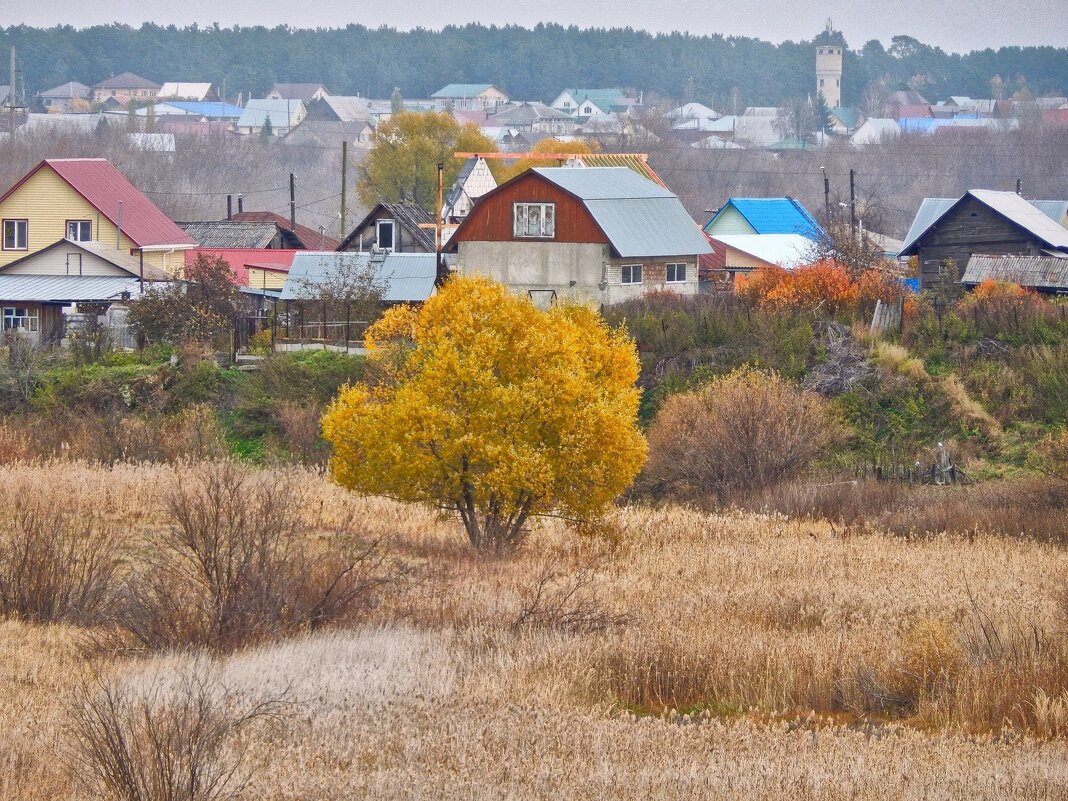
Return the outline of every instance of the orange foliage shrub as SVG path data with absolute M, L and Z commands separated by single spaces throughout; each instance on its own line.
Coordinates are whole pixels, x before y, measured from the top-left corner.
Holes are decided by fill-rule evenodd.
M 973 291 L 968 297 L 974 302 L 989 300 L 1033 298 L 1038 299 L 1036 293 L 1015 283 L 993 279 L 984 279 Z
M 876 301 L 893 302 L 902 296 L 905 287 L 892 276 L 883 272 L 865 271 L 856 280 L 852 277 L 847 267 L 832 260 L 825 260 L 789 271 L 777 267 L 759 270 L 740 282 L 739 295 L 757 305 L 766 308 L 786 308 L 823 309 L 830 315 L 853 307 L 864 314 L 870 313 Z

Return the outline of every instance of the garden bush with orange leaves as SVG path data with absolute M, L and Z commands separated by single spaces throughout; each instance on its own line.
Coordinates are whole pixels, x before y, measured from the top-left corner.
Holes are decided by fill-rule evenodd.
M 892 302 L 903 296 L 904 288 L 893 276 L 871 269 L 854 278 L 847 267 L 832 260 L 824 260 L 789 271 L 776 267 L 758 270 L 742 282 L 739 293 L 752 303 L 764 309 L 789 309 L 819 311 L 831 316 L 852 312 L 866 317 L 874 308 L 876 301 Z

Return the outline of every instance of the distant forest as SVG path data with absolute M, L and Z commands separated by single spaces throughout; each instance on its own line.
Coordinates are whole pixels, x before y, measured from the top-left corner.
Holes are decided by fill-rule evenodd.
M 814 84 L 814 42 L 826 35 L 820 32 L 810 40 L 774 44 L 753 38 L 650 33 L 631 29 L 584 29 L 542 23 L 533 28 L 471 25 L 409 32 L 351 24 L 343 29 L 304 30 L 285 27 L 179 27 L 145 24 L 138 28 L 118 24 L 77 29 L 65 25 L 44 30 L 19 25 L 0 30 L 0 47 L 15 46 L 28 95 L 74 79 L 90 85 L 127 69 L 155 81 L 211 81 L 229 97 L 263 95 L 275 81 L 322 81 L 333 93 L 388 98 L 395 86 L 408 98 L 423 98 L 450 82 L 494 83 L 515 98 L 550 102 L 565 87 L 622 86 L 673 99 L 701 101 L 727 111 L 748 105 L 778 105 L 784 98 L 810 94 Z M 1068 87 L 1068 47 L 1008 47 L 954 55 L 907 36 L 895 36 L 888 48 L 875 39 L 847 52 L 844 65 L 843 102 L 858 105 L 866 87 L 880 80 L 886 89 L 917 88 L 932 102 L 952 94 L 986 98 L 998 93 L 1063 94 Z M 999 78 L 999 91 L 992 91 L 991 80 Z M 840 32 L 834 40 L 848 47 Z

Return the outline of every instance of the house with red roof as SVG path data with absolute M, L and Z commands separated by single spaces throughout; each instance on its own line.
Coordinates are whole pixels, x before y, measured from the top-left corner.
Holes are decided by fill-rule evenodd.
M 211 259 L 222 259 L 228 263 L 239 286 L 265 292 L 278 291 L 282 289 L 296 254 L 303 250 L 272 248 L 223 248 L 201 247 L 185 252 L 186 265 L 193 263 L 199 255 L 203 255 Z
M 111 248 L 174 276 L 180 276 L 184 263 L 184 252 L 197 246 L 197 242 L 183 231 L 106 159 L 89 158 L 85 159 L 45 159 L 0 196 L 0 271 L 6 265 L 65 239 L 75 242 L 94 242 L 105 248 Z

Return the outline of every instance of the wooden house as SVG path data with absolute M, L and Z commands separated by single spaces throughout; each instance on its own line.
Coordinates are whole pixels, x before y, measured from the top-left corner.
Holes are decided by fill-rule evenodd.
M 565 295 L 609 305 L 654 289 L 697 294 L 697 257 L 711 252 L 708 242 L 674 193 L 626 167 L 530 169 L 481 197 L 453 235 L 446 249 L 457 254 L 457 269 L 464 274 L 483 274 L 543 304 Z
M 434 217 L 419 206 L 411 203 L 379 203 L 359 222 L 337 248 L 338 251 L 368 252 L 374 250 L 382 250 L 398 253 L 435 253 L 435 242 Z
M 156 266 L 143 263 L 140 258 L 93 241 L 76 241 L 62 239 L 0 267 L 0 316 L 5 334 L 17 334 L 35 343 L 58 343 L 66 334 L 69 316 L 79 313 L 79 307 L 92 306 L 96 313 L 103 313 L 109 307 L 139 295 L 147 284 L 168 280 L 169 275 Z
M 0 196 L 0 268 L 66 238 L 75 241 L 95 242 L 138 257 L 148 264 L 177 276 L 183 264 L 183 252 L 198 245 L 131 183 L 107 159 L 45 159 Z
M 918 257 L 921 290 L 949 279 L 956 281 L 973 255 L 1001 255 L 1034 256 L 1068 254 L 1068 229 L 1021 196 L 1009 191 L 971 190 L 957 200 L 951 200 L 943 209 L 925 202 L 911 228 L 900 253 L 901 257 Z

